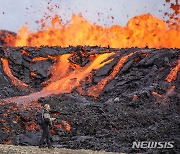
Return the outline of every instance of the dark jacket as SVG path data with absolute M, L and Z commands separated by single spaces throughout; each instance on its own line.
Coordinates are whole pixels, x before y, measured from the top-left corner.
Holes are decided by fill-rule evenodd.
M 46 110 L 44 110 L 43 115 L 44 121 L 44 125 L 47 126 L 52 126 L 52 122 L 51 117 L 48 111 Z

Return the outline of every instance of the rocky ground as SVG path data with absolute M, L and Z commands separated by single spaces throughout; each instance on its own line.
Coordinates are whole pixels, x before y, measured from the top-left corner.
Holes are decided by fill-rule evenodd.
M 10 79 L 4 72 L 2 62 L 0 62 L 0 87 L 1 91 L 0 96 L 1 100 L 0 111 L 1 123 L 0 136 L 0 143 L 12 144 L 16 145 L 37 146 L 41 134 L 40 129 L 36 124 L 35 115 L 42 104 L 49 103 L 52 107 L 51 115 L 57 118 L 51 131 L 53 144 L 64 148 L 77 149 L 81 149 L 102 150 L 108 152 L 120 152 L 133 153 L 137 152 L 144 153 L 157 153 L 161 152 L 172 153 L 180 153 L 180 85 L 180 73 L 177 66 L 180 54 L 179 49 L 140 49 L 134 48 L 130 49 L 109 49 L 94 47 L 87 47 L 83 50 L 89 52 L 91 48 L 99 54 L 105 51 L 109 52 L 116 50 L 116 53 L 111 62 L 94 73 L 93 71 L 92 82 L 87 81 L 82 83 L 83 87 L 80 95 L 77 87 L 69 94 L 55 94 L 47 97 L 43 97 L 31 103 L 18 105 L 11 102 L 4 101 L 4 98 L 17 96 L 28 95 L 33 91 L 40 91 L 43 87 L 42 83 L 51 77 L 47 72 L 49 66 L 53 64 L 52 60 L 46 59 L 42 61 L 32 62 L 32 58 L 37 57 L 42 57 L 55 56 L 66 52 L 73 53 L 73 48 L 71 47 L 64 49 L 57 47 L 52 48 L 44 47 L 36 49 L 37 48 L 19 48 L 7 49 L 1 48 L 0 57 L 8 59 L 10 67 L 14 76 L 29 85 L 31 89 L 23 88 L 13 85 Z M 99 97 L 95 99 L 87 95 L 88 88 L 96 85 L 113 72 L 113 69 L 122 57 L 132 52 L 136 52 L 132 57 L 126 60 L 123 66 L 112 80 L 110 80 L 104 88 Z M 174 149 L 132 149 L 132 141 L 158 141 L 162 142 L 169 141 L 174 141 Z M 83 59 L 84 63 L 79 63 L 78 58 L 72 56 L 72 61 L 80 65 L 86 65 L 89 59 Z M 177 76 L 170 81 L 167 81 L 167 77 L 173 69 Z M 35 76 L 30 77 L 31 71 L 37 72 Z M 26 50 L 26 54 L 21 53 L 22 50 Z M 69 125 L 71 128 L 69 131 Z

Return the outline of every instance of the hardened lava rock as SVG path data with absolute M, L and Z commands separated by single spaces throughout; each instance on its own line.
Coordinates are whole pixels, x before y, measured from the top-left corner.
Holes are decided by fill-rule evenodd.
M 66 48 L 56 47 L 47 47 L 43 46 L 39 48 L 35 47 L 17 47 L 19 48 L 3 47 L 0 48 L 0 99 L 0 143 L 5 144 L 32 145 L 37 145 L 41 133 L 39 127 L 36 123 L 35 116 L 36 112 L 46 103 L 50 104 L 52 108 L 51 114 L 56 120 L 51 131 L 53 144 L 57 147 L 63 147 L 75 149 L 82 149 L 103 150 L 113 152 L 138 152 L 142 153 L 147 152 L 154 153 L 165 152 L 180 153 L 180 120 L 179 106 L 180 98 L 180 74 L 179 70 L 180 66 L 180 49 L 158 49 L 140 48 L 118 49 L 94 47 L 84 46 L 86 47 L 70 47 Z M 21 102 L 19 105 L 15 100 L 21 100 L 22 96 L 28 96 L 33 93 L 37 93 L 47 86 L 48 82 L 52 77 L 52 69 L 57 60 L 56 57 L 60 55 L 70 54 L 69 63 L 72 63 L 71 73 L 76 69 L 88 66 L 95 57 L 104 53 L 115 53 L 103 61 L 109 62 L 97 70 L 92 70 L 88 78 L 82 81 L 80 85 L 74 87 L 70 93 L 58 93 L 45 97 L 38 97 L 38 101 L 34 99 L 30 102 Z M 174 141 L 174 149 L 133 149 L 132 146 L 133 141 Z M 99 90 L 104 83 L 106 83 L 101 91 Z M 9 69 L 4 67 L 8 63 Z M 57 78 L 53 78 L 54 83 Z M 78 54 L 74 51 L 78 50 Z M 97 86 L 99 82 L 101 86 Z

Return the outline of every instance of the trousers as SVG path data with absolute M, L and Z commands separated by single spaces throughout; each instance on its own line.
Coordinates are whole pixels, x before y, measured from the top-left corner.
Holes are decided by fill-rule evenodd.
M 46 145 L 51 146 L 50 137 L 50 129 L 48 125 L 44 125 L 46 126 L 42 126 L 43 131 L 42 134 L 39 144 L 39 146 L 41 146 L 45 144 L 48 144 Z

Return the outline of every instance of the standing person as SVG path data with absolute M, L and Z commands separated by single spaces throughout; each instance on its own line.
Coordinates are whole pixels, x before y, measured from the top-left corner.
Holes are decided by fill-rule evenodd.
M 44 111 L 43 109 L 42 116 L 43 122 L 41 128 L 42 126 L 43 131 L 39 144 L 39 148 L 42 148 L 44 143 L 47 143 L 48 147 L 48 148 L 52 148 L 52 146 L 50 140 L 50 128 L 52 125 L 52 121 L 56 118 L 51 118 L 50 114 L 49 113 L 50 109 L 50 105 L 49 104 L 45 104 L 44 107 Z M 47 142 L 44 142 L 45 141 Z

